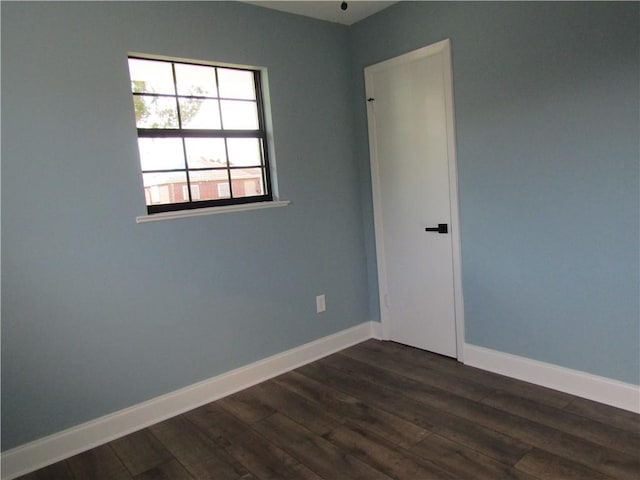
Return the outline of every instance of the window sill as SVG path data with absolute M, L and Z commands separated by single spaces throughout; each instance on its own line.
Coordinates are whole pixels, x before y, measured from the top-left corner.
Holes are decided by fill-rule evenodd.
M 292 202 L 288 201 L 282 201 L 260 202 L 226 206 L 168 212 L 154 214 L 141 216 L 136 217 L 136 223 L 143 223 L 191 217 L 227 213 L 254 210 L 270 208 L 283 207 L 288 205 Z

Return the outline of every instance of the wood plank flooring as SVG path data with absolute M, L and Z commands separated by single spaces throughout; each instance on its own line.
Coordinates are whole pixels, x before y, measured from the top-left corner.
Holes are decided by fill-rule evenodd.
M 375 479 L 492 480 L 601 479 L 640 480 L 640 415 L 469 367 L 447 358 L 391 342 L 370 340 L 238 393 L 78 455 L 21 478 L 25 480 L 59 480 L 242 479 L 297 479 L 304 480 Z

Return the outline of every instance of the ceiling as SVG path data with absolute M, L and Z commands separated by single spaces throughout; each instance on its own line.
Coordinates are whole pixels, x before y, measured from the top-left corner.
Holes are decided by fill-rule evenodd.
M 296 14 L 342 24 L 346 25 L 350 25 L 390 6 L 397 1 L 375 1 L 353 0 L 348 2 L 348 7 L 346 11 L 341 10 L 341 5 L 342 1 L 245 1 L 247 3 L 277 10 Z

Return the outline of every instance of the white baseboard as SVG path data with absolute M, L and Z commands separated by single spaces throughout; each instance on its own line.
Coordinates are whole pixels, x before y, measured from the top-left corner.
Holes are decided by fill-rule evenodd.
M 497 351 L 465 343 L 464 348 L 465 364 L 496 373 L 568 393 L 640 414 L 640 387 L 630 384 L 595 375 Z
M 9 480 L 33 471 L 146 427 L 221 398 L 371 338 L 375 338 L 381 324 L 374 322 L 366 322 L 361 324 L 248 365 L 130 407 L 12 449 L 3 453 L 1 459 L 2 480 Z
M 379 322 L 370 322 L 371 326 L 372 338 L 379 340 L 382 340 L 382 324 Z

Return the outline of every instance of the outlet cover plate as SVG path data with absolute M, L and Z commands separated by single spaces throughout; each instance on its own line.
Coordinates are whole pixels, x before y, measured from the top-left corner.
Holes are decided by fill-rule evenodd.
M 317 313 L 321 313 L 325 311 L 326 311 L 326 301 L 325 296 L 326 295 L 323 294 L 316 296 L 316 307 Z

